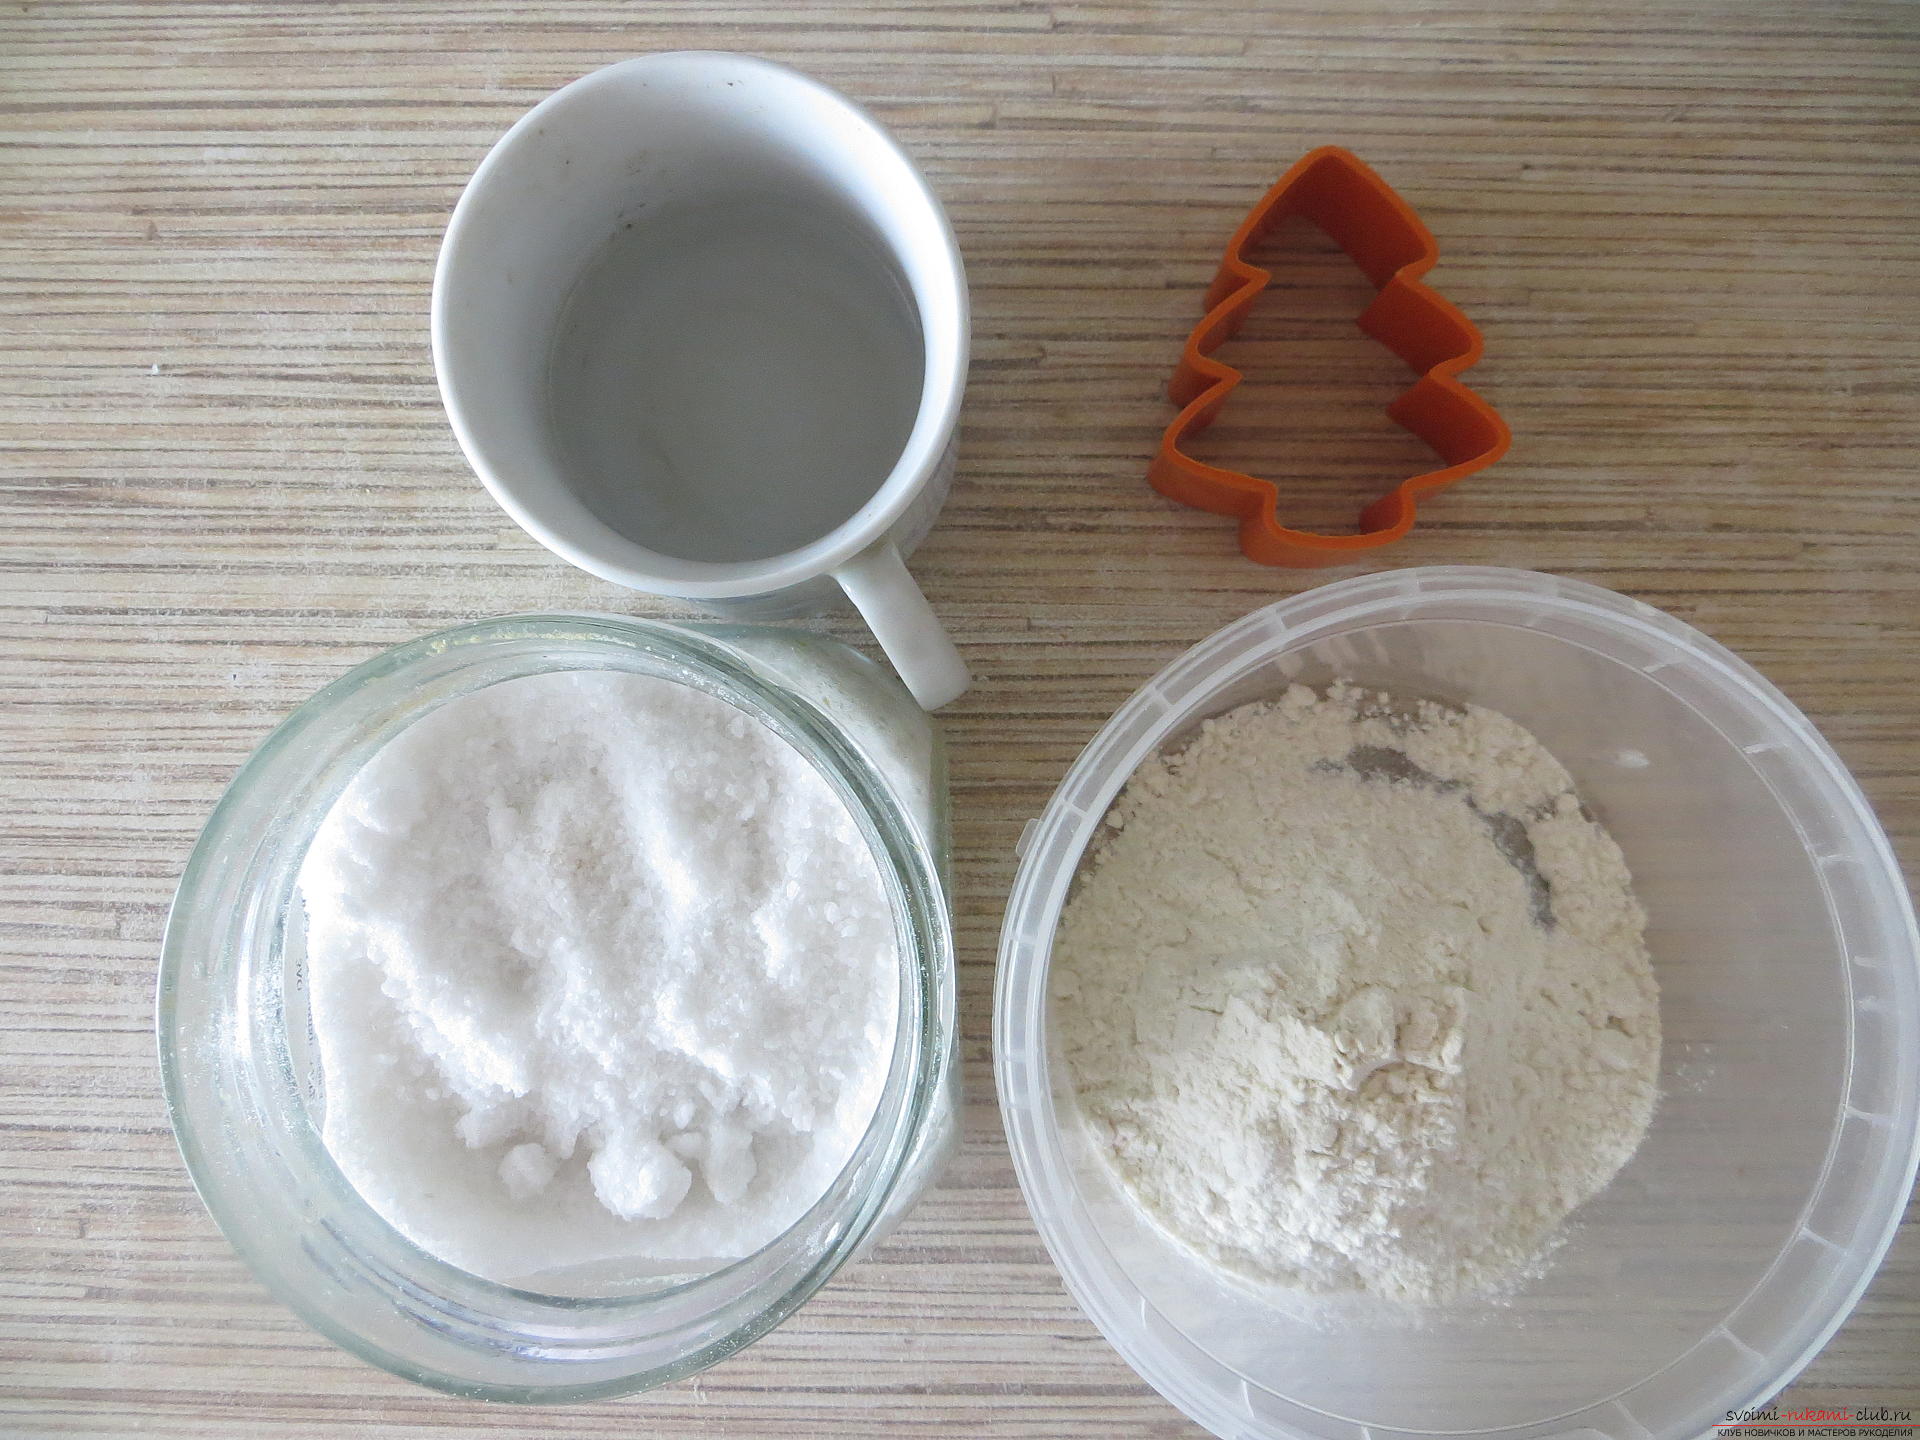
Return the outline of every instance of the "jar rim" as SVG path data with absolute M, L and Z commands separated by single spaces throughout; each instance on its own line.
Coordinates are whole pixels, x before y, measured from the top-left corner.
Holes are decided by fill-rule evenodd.
M 838 721 L 725 638 L 756 628 L 571 613 L 535 613 L 471 622 L 410 640 L 375 655 L 304 700 L 248 757 L 213 810 L 189 858 L 167 920 L 157 995 L 157 1034 L 169 1120 L 201 1200 L 256 1275 L 304 1319 L 345 1348 L 405 1378 L 460 1394 L 543 1403 L 626 1394 L 699 1370 L 767 1333 L 861 1249 L 920 1150 L 950 1059 L 953 1019 L 951 932 L 937 858 L 888 782 Z M 445 702 L 518 676 L 583 668 L 653 674 L 707 691 L 766 725 L 807 759 L 841 798 L 865 837 L 893 905 L 902 982 L 892 1058 L 877 1109 L 838 1177 L 796 1222 L 757 1251 L 712 1271 L 627 1294 L 560 1295 L 476 1277 L 416 1247 L 362 1199 L 329 1155 L 303 1098 L 290 1046 L 283 982 L 296 872 L 314 833 L 351 776 L 399 732 Z M 828 637 L 780 630 L 781 638 L 842 648 Z

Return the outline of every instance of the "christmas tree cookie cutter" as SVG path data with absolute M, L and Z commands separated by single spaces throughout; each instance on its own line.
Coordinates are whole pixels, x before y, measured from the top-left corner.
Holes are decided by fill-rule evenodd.
M 1152 486 L 1177 502 L 1240 519 L 1240 544 L 1248 557 L 1269 565 L 1320 566 L 1341 563 L 1401 538 L 1415 522 L 1417 500 L 1495 462 L 1509 448 L 1511 432 L 1494 409 L 1455 377 L 1481 359 L 1484 341 L 1463 312 L 1421 282 L 1439 255 L 1433 237 L 1415 213 L 1375 172 L 1344 148 L 1316 148 L 1291 167 L 1248 214 L 1228 242 L 1220 268 L 1205 297 L 1205 314 L 1189 336 L 1168 390 L 1180 413 L 1167 427 L 1148 474 Z M 1419 377 L 1386 411 L 1390 418 L 1430 446 L 1446 464 L 1403 481 L 1362 510 L 1358 534 L 1327 535 L 1289 529 L 1277 521 L 1278 489 L 1271 481 L 1198 462 L 1182 449 L 1187 439 L 1215 419 L 1243 374 L 1210 353 L 1235 332 L 1273 276 L 1247 259 L 1246 253 L 1281 222 L 1296 215 L 1315 223 L 1343 248 L 1379 293 L 1357 319 L 1359 328 L 1402 359 Z

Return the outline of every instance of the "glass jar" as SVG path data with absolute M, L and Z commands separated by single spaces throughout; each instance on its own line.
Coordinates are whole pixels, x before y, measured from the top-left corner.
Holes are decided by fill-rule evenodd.
M 614 616 L 528 615 L 467 624 L 398 646 L 361 665 L 305 702 L 249 758 L 210 817 L 187 866 L 167 924 L 158 995 L 160 1057 L 171 1118 L 185 1162 L 208 1209 L 261 1281 L 311 1324 L 343 1347 L 405 1378 L 463 1395 L 539 1403 L 625 1394 L 695 1372 L 762 1336 L 895 1225 L 932 1180 L 957 1141 L 955 974 L 945 882 L 947 820 L 943 749 L 929 719 L 891 675 L 834 640 L 805 632 L 740 625 L 669 623 Z M 324 1148 L 306 988 L 298 871 L 321 820 L 358 769 L 399 731 L 451 699 L 512 678 L 573 669 L 618 670 L 676 680 L 718 697 L 771 728 L 810 761 L 841 797 L 868 841 L 892 902 L 901 970 L 894 1051 L 876 1115 L 835 1183 L 792 1228 L 751 1256 L 705 1275 L 644 1279 L 609 1275 L 563 1295 L 512 1288 L 473 1276 L 415 1247 L 359 1197 Z

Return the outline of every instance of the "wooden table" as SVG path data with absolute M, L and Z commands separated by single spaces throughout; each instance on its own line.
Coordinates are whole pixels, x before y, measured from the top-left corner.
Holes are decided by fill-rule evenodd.
M 1172 1437 L 1199 1433 L 1130 1374 L 1066 1297 L 1017 1193 L 991 1095 L 989 982 L 1015 838 L 1095 728 L 1148 674 L 1228 619 L 1329 577 L 1246 563 L 1222 520 L 1170 506 L 1141 482 L 1166 410 L 1160 390 L 1226 232 L 1278 170 L 1314 143 L 1352 144 L 1423 212 L 1443 244 L 1435 282 L 1484 326 L 1488 357 L 1474 377 L 1517 432 L 1510 459 L 1443 498 L 1383 564 L 1488 563 L 1547 569 L 1613 586 L 1679 614 L 1741 652 L 1805 708 L 1855 769 L 1910 863 L 1920 858 L 1920 417 L 1920 6 L 1896 3 L 1132 0 L 850 3 L 8 3 L 0 17 L 0 445 L 5 446 L 0 759 L 0 1431 L 9 1436 L 895 1436 Z M 978 684 L 951 712 L 968 1105 L 964 1158 L 896 1239 L 760 1345 L 700 1377 L 638 1400 L 538 1413 L 460 1403 L 407 1386 L 322 1343 L 254 1283 L 202 1211 L 179 1164 L 157 1090 L 151 1008 L 156 953 L 170 892 L 205 812 L 243 757 L 296 701 L 380 647 L 466 618 L 556 606 L 675 613 L 568 569 L 519 532 L 472 481 L 444 424 L 428 363 L 425 314 L 437 237 L 460 185 L 494 137 L 547 90 L 616 57 L 677 46 L 749 49 L 798 64 L 868 104 L 925 166 L 958 227 L 974 285 L 976 347 L 958 486 L 916 569 L 969 656 Z M 1418 458 L 1377 413 L 1398 372 L 1350 327 L 1355 279 L 1306 245 L 1241 350 L 1270 406 L 1242 403 L 1208 444 L 1286 481 L 1303 523 L 1341 523 L 1380 478 Z M 1920 1405 L 1920 1230 L 1908 1227 L 1856 1315 L 1790 1393 L 1804 1402 Z

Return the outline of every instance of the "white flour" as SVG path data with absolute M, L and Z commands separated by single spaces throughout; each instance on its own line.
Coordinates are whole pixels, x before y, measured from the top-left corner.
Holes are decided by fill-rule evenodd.
M 478 1275 L 511 1282 L 613 1260 L 629 1275 L 742 1257 L 781 1233 L 830 1186 L 873 1116 L 886 1074 L 896 1018 L 898 965 L 890 905 L 874 858 L 846 807 L 797 750 L 720 699 L 663 678 L 581 670 L 512 680 L 452 701 L 402 732 L 358 773 L 323 825 L 299 875 L 306 912 L 310 1003 L 325 1085 L 324 1143 L 363 1198 L 420 1247 Z
M 1511 1287 L 1543 1253 L 1566 1214 L 1606 1185 L 1639 1145 L 1654 1107 L 1660 1042 L 1657 991 L 1642 936 L 1644 921 L 1617 845 L 1582 811 L 1565 770 L 1522 728 L 1492 711 L 1399 705 L 1337 685 L 1324 698 L 1298 685 L 1280 699 L 1210 720 L 1187 749 L 1145 763 L 1116 804 L 1105 840 L 1063 916 L 1054 948 L 1055 1022 L 1082 1110 L 1126 1190 L 1165 1230 L 1219 1268 L 1249 1279 L 1318 1292 L 1360 1291 L 1416 1304 Z

